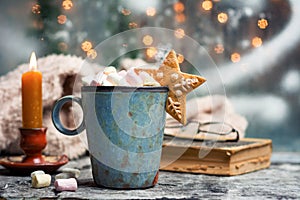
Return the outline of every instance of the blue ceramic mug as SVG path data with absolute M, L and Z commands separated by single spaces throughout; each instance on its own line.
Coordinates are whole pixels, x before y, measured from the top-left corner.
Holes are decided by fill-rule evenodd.
M 145 188 L 153 186 L 157 183 L 162 146 L 165 121 L 165 107 L 168 94 L 168 87 L 133 87 L 111 86 L 83 86 L 81 89 L 81 99 L 73 96 L 67 96 L 63 97 L 56 102 L 52 111 L 52 120 L 56 128 L 65 135 L 75 135 L 86 129 L 88 145 L 91 159 L 93 178 L 97 185 L 112 188 Z M 84 119 L 77 129 L 71 130 L 63 126 L 60 120 L 59 113 L 63 105 L 69 101 L 73 101 L 79 104 L 83 111 Z

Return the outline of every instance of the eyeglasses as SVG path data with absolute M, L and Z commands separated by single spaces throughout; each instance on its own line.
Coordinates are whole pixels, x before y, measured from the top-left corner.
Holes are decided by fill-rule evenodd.
M 176 137 L 186 139 L 201 140 L 199 141 L 210 140 L 215 140 L 227 142 L 237 142 L 239 139 L 239 132 L 231 125 L 227 123 L 223 122 L 209 122 L 201 123 L 197 121 L 190 121 L 185 125 L 180 124 L 172 119 L 168 120 L 167 118 L 167 124 L 165 127 L 165 135 L 171 137 Z M 230 136 L 234 134 L 234 137 Z

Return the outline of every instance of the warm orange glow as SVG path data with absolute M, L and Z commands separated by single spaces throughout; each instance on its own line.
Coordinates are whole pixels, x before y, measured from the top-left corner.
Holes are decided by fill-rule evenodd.
M 262 39 L 259 37 L 254 37 L 252 40 L 252 46 L 258 48 L 256 47 L 260 47 L 262 44 Z
M 36 14 L 40 14 L 42 12 L 40 10 L 41 8 L 39 4 L 35 4 L 32 8 L 32 13 Z
M 81 45 L 81 49 L 86 52 L 92 49 L 93 46 L 91 42 L 89 41 L 84 41 Z
M 73 4 L 72 0 L 64 0 L 62 3 L 62 7 L 66 10 L 70 10 L 73 6 Z
M 155 47 L 151 47 L 146 50 L 146 54 L 149 58 L 153 58 L 157 53 L 157 49 Z
M 231 61 L 235 63 L 238 62 L 239 62 L 241 57 L 239 53 L 235 53 L 231 54 Z
M 175 20 L 180 23 L 181 23 L 185 22 L 186 18 L 185 14 L 183 13 L 178 13 L 177 15 L 176 13 Z
M 260 29 L 266 29 L 268 25 L 268 20 L 264 19 L 260 19 L 260 21 L 259 19 L 257 24 Z
M 22 76 L 22 116 L 23 128 L 41 128 L 42 126 L 43 111 L 42 104 L 42 76 L 41 72 L 37 71 L 37 63 L 35 54 L 33 51 L 30 58 L 29 71 L 25 72 Z
M 35 52 L 32 52 L 30 59 L 29 67 L 29 71 L 36 71 L 37 69 L 37 62 Z
M 95 59 L 97 57 L 97 53 L 96 50 L 92 49 L 91 48 L 88 52 L 87 50 L 87 56 L 92 59 Z
M 37 29 L 41 29 L 45 26 L 44 25 L 42 21 L 33 21 L 33 27 L 35 27 Z
M 226 23 L 228 20 L 228 15 L 225 13 L 222 12 L 218 14 L 218 21 L 221 23 Z
M 128 26 L 129 26 L 130 29 L 137 28 L 138 27 L 137 23 L 133 22 L 130 22 Z
M 183 3 L 181 2 L 176 2 L 175 4 L 174 2 L 173 8 L 175 12 L 180 13 L 184 11 L 185 7 Z
M 153 41 L 153 40 L 152 36 L 148 35 L 145 35 L 143 38 L 143 43 L 146 45 L 152 45 Z
M 57 18 L 57 22 L 60 24 L 65 24 L 67 20 L 67 19 L 66 15 L 59 15 Z
M 214 51 L 218 54 L 222 54 L 224 51 L 224 46 L 221 44 L 217 44 L 214 49 Z
M 202 8 L 207 11 L 211 10 L 213 8 L 213 4 L 212 1 L 208 0 L 206 0 L 202 2 Z
M 174 31 L 176 32 L 174 34 L 176 35 L 174 36 L 180 39 L 184 37 L 185 35 L 185 31 L 182 29 L 180 28 Z
M 127 16 L 131 14 L 131 11 L 127 9 L 123 8 L 121 12 L 122 12 L 123 15 Z
M 177 58 L 179 63 L 183 63 L 184 61 L 184 56 L 182 54 L 178 54 Z
M 60 42 L 58 45 L 58 48 L 62 51 L 66 51 L 68 49 L 68 45 L 64 42 Z
M 156 9 L 152 7 L 148 7 L 150 8 L 147 8 L 146 12 L 147 16 L 155 16 L 156 12 Z

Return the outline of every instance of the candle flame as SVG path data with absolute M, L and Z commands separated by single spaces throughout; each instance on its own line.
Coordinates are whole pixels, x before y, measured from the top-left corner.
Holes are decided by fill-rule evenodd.
M 35 52 L 32 52 L 30 59 L 29 70 L 32 71 L 36 71 L 37 69 L 37 62 Z

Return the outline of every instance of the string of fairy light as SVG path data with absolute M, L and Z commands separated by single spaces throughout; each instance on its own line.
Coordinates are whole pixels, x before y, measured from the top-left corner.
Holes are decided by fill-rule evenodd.
M 179 24 L 184 24 L 187 19 L 185 12 L 186 7 L 184 3 L 180 1 L 173 2 L 172 8 L 174 17 L 174 21 Z M 156 37 L 147 34 L 142 37 L 142 42 L 146 47 L 145 54 L 148 59 L 154 58 L 158 52 L 156 47 L 152 46 Z M 81 42 L 80 48 L 89 58 L 94 59 L 97 57 L 97 53 L 92 42 L 88 40 L 85 40 Z M 222 0 L 202 0 L 199 5 L 199 9 L 203 10 L 205 13 L 209 14 L 213 9 L 216 4 Z M 216 15 L 215 19 L 219 23 L 224 25 L 230 21 L 229 14 L 223 11 L 219 11 Z M 257 27 L 262 30 L 266 30 L 269 25 L 269 21 L 265 18 L 259 18 L 257 21 Z M 253 48 L 257 48 L 263 45 L 263 41 L 261 37 L 255 35 L 251 40 L 251 44 Z M 145 16 L 150 17 L 154 17 L 159 13 L 155 7 L 147 7 L 144 12 Z M 62 0 L 61 7 L 66 11 L 73 9 L 74 4 L 72 0 Z M 183 27 L 175 28 L 174 35 L 176 38 L 181 39 L 187 34 Z M 215 54 L 223 54 L 225 50 L 224 44 L 218 42 L 213 49 Z M 230 54 L 230 60 L 234 63 L 238 63 L 241 59 L 241 53 L 235 51 Z M 61 14 L 57 16 L 57 24 L 63 25 L 67 23 L 68 19 L 65 14 Z M 120 14 L 127 17 L 132 15 L 133 11 L 128 8 L 122 8 Z M 37 14 L 37 15 L 41 13 L 41 8 L 39 4 L 32 5 L 32 13 Z M 129 21 L 128 24 L 128 29 L 132 29 L 137 28 L 141 26 L 135 21 Z M 68 45 L 64 42 L 61 42 L 57 45 L 60 49 L 65 51 L 68 49 Z M 184 62 L 184 56 L 178 53 L 178 59 L 180 63 Z

